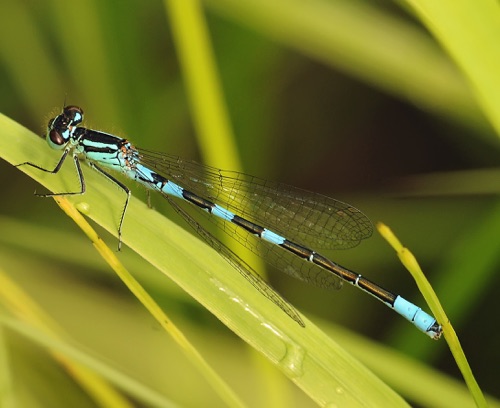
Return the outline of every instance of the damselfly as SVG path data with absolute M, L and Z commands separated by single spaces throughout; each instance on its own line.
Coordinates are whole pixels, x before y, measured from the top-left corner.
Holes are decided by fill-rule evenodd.
M 372 224 L 362 212 L 348 204 L 328 197 L 279 183 L 274 183 L 236 172 L 226 171 L 184 160 L 170 155 L 137 148 L 127 140 L 114 135 L 78 126 L 83 120 L 83 110 L 76 106 L 66 106 L 59 115 L 49 121 L 46 139 L 51 148 L 64 151 L 53 170 L 43 168 L 31 162 L 22 163 L 50 173 L 57 173 L 71 152 L 81 187 L 79 191 L 48 194 L 42 196 L 85 194 L 86 184 L 78 156 L 83 156 L 89 165 L 118 186 L 126 193 L 125 205 L 118 225 L 119 250 L 122 242 L 122 228 L 131 195 L 129 188 L 101 167 L 117 171 L 153 190 L 159 192 L 202 238 L 213 247 L 258 290 L 303 327 L 303 321 L 295 309 L 254 272 L 250 266 L 199 224 L 175 198 L 188 202 L 204 212 L 229 235 L 279 269 L 300 280 L 325 288 L 340 289 L 343 280 L 361 289 L 381 301 L 411 322 L 420 330 L 436 340 L 440 337 L 442 330 L 434 318 L 412 303 L 332 261 L 309 248 L 326 249 L 341 249 L 353 247 L 372 234 Z

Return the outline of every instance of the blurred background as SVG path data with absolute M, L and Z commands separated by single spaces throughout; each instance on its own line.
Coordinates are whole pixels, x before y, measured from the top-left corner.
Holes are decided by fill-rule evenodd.
M 435 289 L 455 327 L 482 390 L 498 397 L 500 353 L 496 352 L 500 340 L 498 290 L 500 208 L 498 203 L 499 139 L 476 104 L 466 82 L 451 60 L 408 10 L 390 1 L 317 1 L 304 6 L 303 25 L 294 23 L 292 11 L 258 3 L 207 0 L 203 2 L 218 70 L 240 160 L 246 173 L 312 190 L 354 204 L 374 222 L 386 222 L 416 256 Z M 226 168 L 227 157 L 207 159 L 199 143 L 182 72 L 164 5 L 159 2 L 128 1 L 124 2 L 4 0 L 0 2 L 0 112 L 42 136 L 48 120 L 66 104 L 80 105 L 86 113 L 85 126 L 128 137 L 137 145 Z M 61 213 L 52 200 L 34 198 L 35 182 L 6 162 L 0 160 L 0 266 L 82 344 L 185 406 L 199 406 L 212 392 L 170 342 L 106 266 L 70 220 Z M 355 288 L 347 287 L 337 294 L 310 287 L 270 270 L 270 280 L 279 291 L 312 320 L 327 321 L 402 352 L 460 380 L 460 375 L 444 342 L 432 342 L 392 312 Z M 273 391 L 256 370 L 255 356 L 245 349 L 243 342 L 153 268 L 125 250 L 121 259 L 181 326 L 251 406 L 265 406 Z M 76 386 L 42 350 L 16 334 L 8 334 L 18 378 L 25 379 L 23 387 L 49 406 L 62 406 L 59 394 L 50 389 L 50 383 L 73 390 L 67 396 L 74 406 L 90 406 Z M 357 248 L 327 255 L 423 307 L 418 290 L 390 247 L 376 234 Z M 284 378 L 280 386 L 290 392 L 290 406 L 310 406 L 312 402 Z M 159 352 L 169 363 L 169 367 L 155 365 Z M 168 214 L 166 206 L 157 197 L 154 208 Z M 312 31 L 307 24 L 315 19 L 325 22 Z M 104 239 L 114 248 L 115 239 L 101 230 Z

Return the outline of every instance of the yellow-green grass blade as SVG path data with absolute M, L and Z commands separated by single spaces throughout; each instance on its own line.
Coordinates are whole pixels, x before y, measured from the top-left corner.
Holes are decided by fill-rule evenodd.
M 258 292 L 211 248 L 138 200 L 132 199 L 123 230 L 125 250 L 134 250 L 173 280 L 219 318 L 233 331 L 263 354 L 278 367 L 313 399 L 323 405 L 330 403 L 348 406 L 365 405 L 369 403 L 377 405 L 405 406 L 404 400 L 331 339 L 306 319 L 306 328 L 302 328 Z M 115 235 L 120 214 L 125 198 L 124 193 L 106 179 L 84 167 L 88 191 L 84 196 L 68 197 L 78 208 L 86 208 L 86 214 L 93 220 Z M 0 156 L 12 164 L 30 161 L 45 167 L 52 167 L 57 161 L 61 153 L 50 151 L 45 142 L 31 132 L 4 116 L 0 116 Z M 79 190 L 76 173 L 70 162 L 56 175 L 48 174 L 26 166 L 20 168 L 51 191 L 58 192 Z M 63 251 L 65 243 L 58 243 Z
M 500 51 L 498 45 L 498 39 L 500 35 L 500 8 L 497 1 L 445 0 L 436 2 L 431 0 L 406 0 L 409 5 L 453 59 L 469 82 L 483 111 L 500 135 L 500 79 L 498 75 L 500 68 Z

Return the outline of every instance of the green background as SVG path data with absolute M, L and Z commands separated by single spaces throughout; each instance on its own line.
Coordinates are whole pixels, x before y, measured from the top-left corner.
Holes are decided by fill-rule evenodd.
M 500 365 L 498 312 L 499 256 L 498 158 L 499 146 L 491 105 L 480 83 L 454 49 L 442 45 L 423 25 L 417 2 L 288 1 L 265 2 L 206 0 L 204 4 L 208 27 L 241 166 L 244 172 L 308 189 L 346 201 L 361 209 L 373 222 L 386 222 L 414 253 L 434 287 L 457 332 L 477 380 L 484 391 L 500 398 L 498 369 Z M 42 136 L 48 120 L 66 104 L 80 105 L 86 113 L 85 126 L 125 136 L 137 145 L 226 168 L 234 168 L 237 158 L 211 155 L 201 146 L 218 141 L 200 141 L 165 8 L 160 2 L 126 1 L 24 1 L 4 0 L 0 2 L 0 112 Z M 87 241 L 50 199 L 38 199 L 31 194 L 42 187 L 3 160 L 0 164 L 0 266 L 81 343 L 184 406 L 199 406 L 200 401 L 219 401 L 196 372 L 175 349 L 103 263 Z M 261 366 L 265 363 L 245 349 L 245 344 L 166 278 L 124 248 L 121 259 L 200 348 L 249 406 L 306 406 L 314 404 L 287 380 Z M 310 287 L 271 270 L 269 279 L 280 292 L 313 321 L 338 332 L 333 323 L 414 358 L 461 381 L 445 342 L 432 342 L 392 312 L 358 290 L 347 286 L 338 294 Z M 75 405 L 92 406 L 47 354 L 13 333 L 7 339 L 13 351 L 14 377 L 27 380 L 26 392 L 48 407 L 61 403 L 53 384 L 66 389 Z M 423 307 L 423 302 L 409 274 L 402 267 L 391 248 L 377 234 L 357 248 L 327 255 Z M 166 202 L 153 195 L 154 209 L 171 216 Z M 408 401 L 419 401 L 404 386 L 392 384 Z M 499 56 L 489 54 L 494 61 L 477 63 L 493 71 Z M 114 248 L 117 240 L 100 229 L 106 242 Z M 147 199 L 143 189 L 134 188 L 136 197 Z M 470 45 L 458 38 L 466 54 Z M 474 44 L 474 30 L 465 36 Z M 500 90 L 491 82 L 491 92 Z

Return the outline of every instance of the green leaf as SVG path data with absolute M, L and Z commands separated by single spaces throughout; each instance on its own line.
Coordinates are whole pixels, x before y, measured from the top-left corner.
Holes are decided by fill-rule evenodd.
M 211 248 L 138 200 L 132 199 L 125 222 L 123 232 L 124 243 L 169 277 L 213 313 L 234 332 L 264 355 L 320 405 L 333 403 L 344 406 L 366 405 L 405 406 L 404 400 L 319 329 L 305 318 L 306 327 L 302 328 L 256 290 Z M 119 216 L 116 209 L 123 208 L 124 194 L 104 177 L 84 167 L 87 191 L 84 195 L 68 197 L 79 208 L 84 208 L 87 216 L 115 235 Z M 26 129 L 2 115 L 0 119 L 0 156 L 14 165 L 29 161 L 48 168 L 55 165 L 61 153 L 51 151 L 44 141 Z M 25 166 L 18 167 L 53 192 L 78 191 L 78 184 L 76 174 L 69 160 L 57 175 L 50 174 Z

